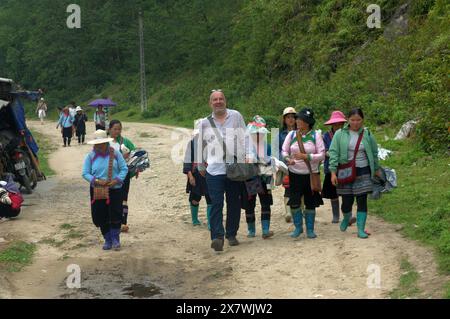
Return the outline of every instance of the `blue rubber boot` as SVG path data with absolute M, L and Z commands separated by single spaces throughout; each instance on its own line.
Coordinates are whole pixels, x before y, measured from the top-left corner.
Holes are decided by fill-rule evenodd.
M 190 205 L 191 213 L 192 223 L 194 226 L 201 225 L 201 223 L 198 219 L 198 217 L 199 205 L 195 206 L 191 204 Z
M 315 238 L 318 236 L 314 233 L 314 229 L 315 219 L 316 214 L 315 210 L 305 210 L 305 220 L 307 233 L 307 237 L 310 238 Z
M 270 220 L 263 220 L 261 221 L 262 225 L 262 238 L 265 239 L 272 237 L 274 235 L 273 231 L 270 231 Z
M 248 231 L 247 237 L 251 238 L 256 236 L 256 231 L 255 222 L 251 222 L 253 223 L 247 223 Z
M 357 219 L 358 237 L 361 238 L 365 239 L 369 237 L 368 236 L 365 232 L 365 227 L 367 216 L 367 212 L 357 212 Z
M 292 210 L 293 224 L 294 222 L 295 230 L 289 235 L 293 238 L 296 238 L 300 236 L 303 232 L 303 216 L 302 212 L 300 208 L 298 208 Z
M 340 225 L 340 230 L 344 232 L 348 228 L 351 216 L 352 215 L 351 212 L 349 213 L 345 213 L 343 214 L 344 216 L 343 220 Z
M 212 205 L 207 205 L 207 222 L 208 230 L 211 230 L 210 220 L 210 216 L 212 207 Z
M 115 229 L 111 229 L 110 233 L 111 235 L 112 244 L 112 248 L 115 250 L 120 250 L 121 245 L 120 244 L 120 233 L 121 229 L 119 228 Z
M 112 247 L 112 241 L 111 234 L 111 230 L 104 234 L 103 235 L 105 242 L 103 246 L 103 250 L 110 250 Z

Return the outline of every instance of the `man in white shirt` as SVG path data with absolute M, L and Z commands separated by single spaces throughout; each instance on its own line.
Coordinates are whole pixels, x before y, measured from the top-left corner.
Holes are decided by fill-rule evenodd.
M 198 169 L 201 174 L 205 176 L 212 204 L 210 220 L 211 228 L 211 238 L 212 242 L 211 247 L 216 251 L 223 251 L 224 237 L 228 239 L 230 246 L 237 246 L 239 243 L 236 237 L 239 226 L 241 209 L 240 194 L 243 183 L 230 180 L 226 175 L 226 164 L 224 160 L 224 149 L 221 144 L 221 140 L 225 141 L 226 149 L 226 163 L 232 162 L 235 155 L 239 161 L 245 161 L 245 132 L 246 126 L 243 118 L 239 111 L 228 109 L 226 99 L 224 93 L 220 90 L 214 90 L 210 96 L 209 104 L 212 110 L 212 114 L 207 118 L 202 121 L 200 135 L 203 142 L 203 159 L 207 164 L 207 168 L 203 165 L 199 165 Z M 223 218 L 224 194 L 226 194 L 227 212 L 226 225 L 224 230 Z

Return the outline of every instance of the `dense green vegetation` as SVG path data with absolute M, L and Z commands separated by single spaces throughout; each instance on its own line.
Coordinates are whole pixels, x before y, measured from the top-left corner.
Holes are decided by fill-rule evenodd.
M 379 215 L 389 222 L 403 225 L 403 233 L 409 237 L 420 241 L 434 248 L 440 270 L 445 274 L 450 274 L 450 190 L 448 186 L 450 160 L 447 155 L 436 154 L 432 155 L 426 154 L 414 140 L 396 141 L 392 139 L 396 132 L 391 129 L 384 129 L 380 128 L 374 132 L 378 141 L 385 147 L 394 152 L 387 160 L 381 162 L 381 166 L 395 168 L 398 179 L 398 186 L 391 193 L 383 194 L 381 200 L 369 200 L 369 210 L 371 214 Z M 447 298 L 450 297 L 450 282 L 445 289 Z M 384 136 L 391 138 L 385 142 Z M 399 297 L 398 293 L 394 295 Z
M 13 78 L 27 88 L 45 87 L 50 107 L 62 106 L 73 100 L 84 106 L 92 98 L 108 96 L 120 104 L 113 110 L 114 116 L 123 120 L 156 122 L 191 127 L 193 120 L 208 113 L 207 99 L 211 89 L 222 88 L 227 95 L 230 106 L 242 112 L 248 121 L 255 114 L 263 115 L 271 126 L 276 126 L 283 108 L 287 106 L 310 106 L 315 110 L 320 124 L 336 108 L 346 111 L 354 107 L 362 107 L 366 114 L 367 122 L 383 146 L 394 151 L 394 155 L 383 164 L 396 169 L 399 179 L 399 187 L 379 201 L 370 202 L 371 211 L 392 222 L 404 224 L 404 233 L 436 248 L 441 271 L 450 274 L 450 195 L 448 187 L 449 108 L 450 4 L 447 0 L 376 0 L 381 9 L 382 29 L 369 29 L 365 23 L 369 14 L 365 10 L 372 0 L 127 0 L 1 0 L 0 7 L 0 76 Z M 140 8 L 144 12 L 147 83 L 149 96 L 149 110 L 141 114 L 139 108 L 139 52 L 137 16 Z M 420 121 L 414 137 L 405 141 L 392 140 L 400 125 L 411 118 Z M 67 5 L 76 2 L 82 9 L 81 29 L 66 28 Z M 384 133 L 392 138 L 384 142 Z
M 208 113 L 207 97 L 211 89 L 220 87 L 226 92 L 231 106 L 238 109 L 248 118 L 258 113 L 268 118 L 270 123 L 276 123 L 281 110 L 287 105 L 312 106 L 323 120 L 334 107 L 344 110 L 357 106 L 363 107 L 371 123 L 397 125 L 409 119 L 422 119 L 417 138 L 423 149 L 429 152 L 445 152 L 449 142 L 448 126 L 449 92 L 449 52 L 450 34 L 449 3 L 444 0 L 380 0 L 382 29 L 368 29 L 366 7 L 374 1 L 354 0 L 229 0 L 225 2 L 216 0 L 146 0 L 116 1 L 82 0 L 76 1 L 81 7 L 81 29 L 68 29 L 66 7 L 75 1 L 47 0 L 19 1 L 5 0 L 0 3 L 0 74 L 14 79 L 27 88 L 45 87 L 51 106 L 66 105 L 71 99 L 83 104 L 93 97 L 108 96 L 121 103 L 115 110 L 120 118 L 146 119 L 191 125 L 193 119 Z M 143 115 L 139 111 L 139 59 L 137 18 L 140 7 L 144 13 L 148 85 L 150 108 Z

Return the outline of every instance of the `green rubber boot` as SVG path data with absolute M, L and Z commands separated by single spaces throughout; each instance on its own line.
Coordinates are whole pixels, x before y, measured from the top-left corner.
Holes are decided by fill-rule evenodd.
M 256 229 L 255 222 L 251 222 L 253 223 L 247 223 L 248 231 L 247 237 L 251 238 L 256 236 Z
M 351 217 L 351 213 L 343 213 L 344 217 L 340 225 L 340 230 L 344 232 L 348 228 L 350 219 Z
M 302 212 L 300 208 L 299 208 L 292 211 L 293 221 L 295 228 L 295 229 L 290 235 L 290 237 L 295 238 L 299 237 L 303 232 L 303 216 Z
M 198 217 L 199 205 L 195 206 L 191 204 L 190 205 L 191 213 L 192 223 L 194 226 L 201 225 L 201 223 L 198 219 Z
M 357 212 L 357 219 L 358 237 L 361 238 L 365 239 L 369 237 L 368 236 L 365 232 L 365 227 L 367 216 L 367 212 Z
M 265 239 L 272 237 L 274 235 L 273 231 L 270 231 L 270 220 L 263 220 L 261 221 L 262 227 L 262 238 Z
M 318 236 L 314 233 L 314 229 L 315 219 L 316 214 L 315 210 L 305 210 L 305 220 L 307 233 L 307 237 L 310 238 L 315 238 Z

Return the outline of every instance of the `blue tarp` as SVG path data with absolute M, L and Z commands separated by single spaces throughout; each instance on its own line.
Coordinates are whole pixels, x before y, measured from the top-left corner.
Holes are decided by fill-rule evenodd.
M 39 150 L 39 148 L 32 135 L 26 125 L 25 112 L 24 107 L 19 97 L 24 97 L 32 100 L 36 100 L 40 95 L 36 92 L 21 92 L 19 93 L 13 93 L 14 99 L 12 103 L 10 104 L 14 119 L 18 130 L 24 134 L 25 138 L 27 144 L 36 157 Z

